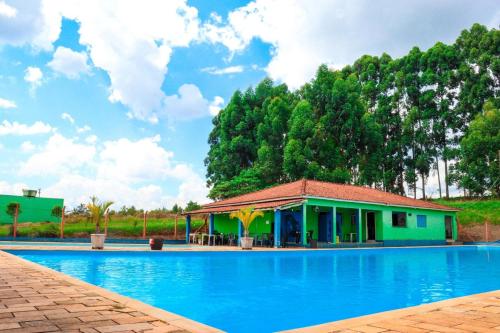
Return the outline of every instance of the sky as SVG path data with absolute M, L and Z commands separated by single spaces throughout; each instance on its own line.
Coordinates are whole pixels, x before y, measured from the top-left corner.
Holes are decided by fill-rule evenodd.
M 393 57 L 404 55 L 414 45 L 426 50 L 437 41 L 452 43 L 461 31 L 476 22 L 498 28 L 500 21 L 500 4 L 495 0 L 410 0 L 406 1 L 334 0 L 203 1 L 171 0 L 167 1 L 85 0 L 0 0 L 0 194 L 20 194 L 23 188 L 41 189 L 42 196 L 63 197 L 68 208 L 84 202 L 92 195 L 124 205 L 147 209 L 170 207 L 175 203 L 185 205 L 188 201 L 207 202 L 204 159 L 208 150 L 207 138 L 212 126 L 212 119 L 227 102 L 236 89 L 243 90 L 267 77 L 295 89 L 312 79 L 318 66 L 324 63 L 336 69 L 349 64 L 364 54 L 379 55 L 385 51 Z M 429 181 L 430 192 L 437 194 L 434 176 Z

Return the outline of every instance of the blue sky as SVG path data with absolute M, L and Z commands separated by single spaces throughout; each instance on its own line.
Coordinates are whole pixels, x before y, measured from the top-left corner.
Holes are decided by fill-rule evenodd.
M 64 197 L 68 206 L 74 206 L 94 194 L 124 204 L 143 208 L 170 207 L 175 203 L 185 204 L 189 200 L 206 202 L 205 171 L 203 163 L 208 147 L 206 143 L 213 115 L 227 102 L 234 91 L 254 85 L 267 76 L 296 88 L 311 79 L 318 65 L 324 62 L 334 69 L 350 63 L 363 54 L 380 54 L 385 51 L 394 56 L 402 55 L 415 44 L 425 49 L 437 41 L 452 42 L 461 31 L 476 22 L 497 28 L 500 21 L 500 7 L 496 1 L 410 1 L 400 4 L 389 1 L 308 1 L 302 0 L 250 1 L 88 1 L 0 0 L 0 193 L 20 193 L 20 188 L 42 188 L 42 195 Z

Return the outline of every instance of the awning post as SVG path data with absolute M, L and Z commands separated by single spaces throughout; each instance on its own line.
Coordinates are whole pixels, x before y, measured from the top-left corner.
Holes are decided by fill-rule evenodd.
M 274 213 L 274 247 L 277 248 L 281 247 L 281 211 L 280 209 L 276 209 Z
M 214 216 L 216 216 L 212 213 L 210 214 L 209 215 L 209 235 L 213 235 L 214 233 Z
M 186 244 L 189 244 L 189 238 L 191 230 L 191 215 L 186 215 Z

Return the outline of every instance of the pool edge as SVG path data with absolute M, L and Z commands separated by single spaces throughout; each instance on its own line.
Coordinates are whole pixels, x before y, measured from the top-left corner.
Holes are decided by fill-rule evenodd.
M 448 308 L 460 305 L 469 302 L 479 302 L 484 301 L 484 298 L 493 297 L 498 299 L 497 306 L 500 306 L 500 289 L 497 290 L 447 299 L 430 303 L 407 307 L 399 309 L 385 311 L 357 317 L 349 318 L 315 325 L 280 331 L 277 333 L 316 333 L 344 331 L 356 331 L 355 328 L 362 327 L 379 322 L 384 322 L 392 320 L 397 322 L 403 317 L 415 315 L 424 315 L 429 312 L 433 312 L 443 308 Z M 500 329 L 500 322 L 498 326 Z
M 101 296 L 133 308 L 150 316 L 156 318 L 180 329 L 184 330 L 188 330 L 194 333 L 219 333 L 224 331 L 165 310 L 153 306 L 132 298 L 122 295 L 101 287 L 96 286 L 47 267 L 17 256 L 0 249 L 0 254 L 27 266 L 43 272 L 74 285 L 83 287 Z

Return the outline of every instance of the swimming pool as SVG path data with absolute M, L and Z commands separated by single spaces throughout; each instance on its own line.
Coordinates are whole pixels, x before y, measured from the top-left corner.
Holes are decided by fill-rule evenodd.
M 91 283 L 164 309 L 230 332 L 269 332 L 300 327 L 477 293 L 500 289 L 500 247 L 489 246 L 464 246 L 458 247 L 302 251 L 234 252 L 106 252 L 13 250 L 9 252 Z
M 90 239 L 89 242 L 84 243 L 82 242 L 62 242 L 58 241 L 56 242 L 52 242 L 20 241 L 0 241 L 0 246 L 18 246 L 27 247 L 34 246 L 32 247 L 49 246 L 63 247 L 67 246 L 72 247 L 76 247 L 81 246 L 90 248 Z M 149 249 L 149 244 L 145 243 L 127 243 L 117 242 L 115 243 L 111 242 L 107 242 L 105 245 L 106 248 L 124 247 L 139 248 Z M 165 248 L 173 249 L 178 248 L 187 248 L 191 245 L 181 244 L 169 244 L 167 243 L 162 246 Z

